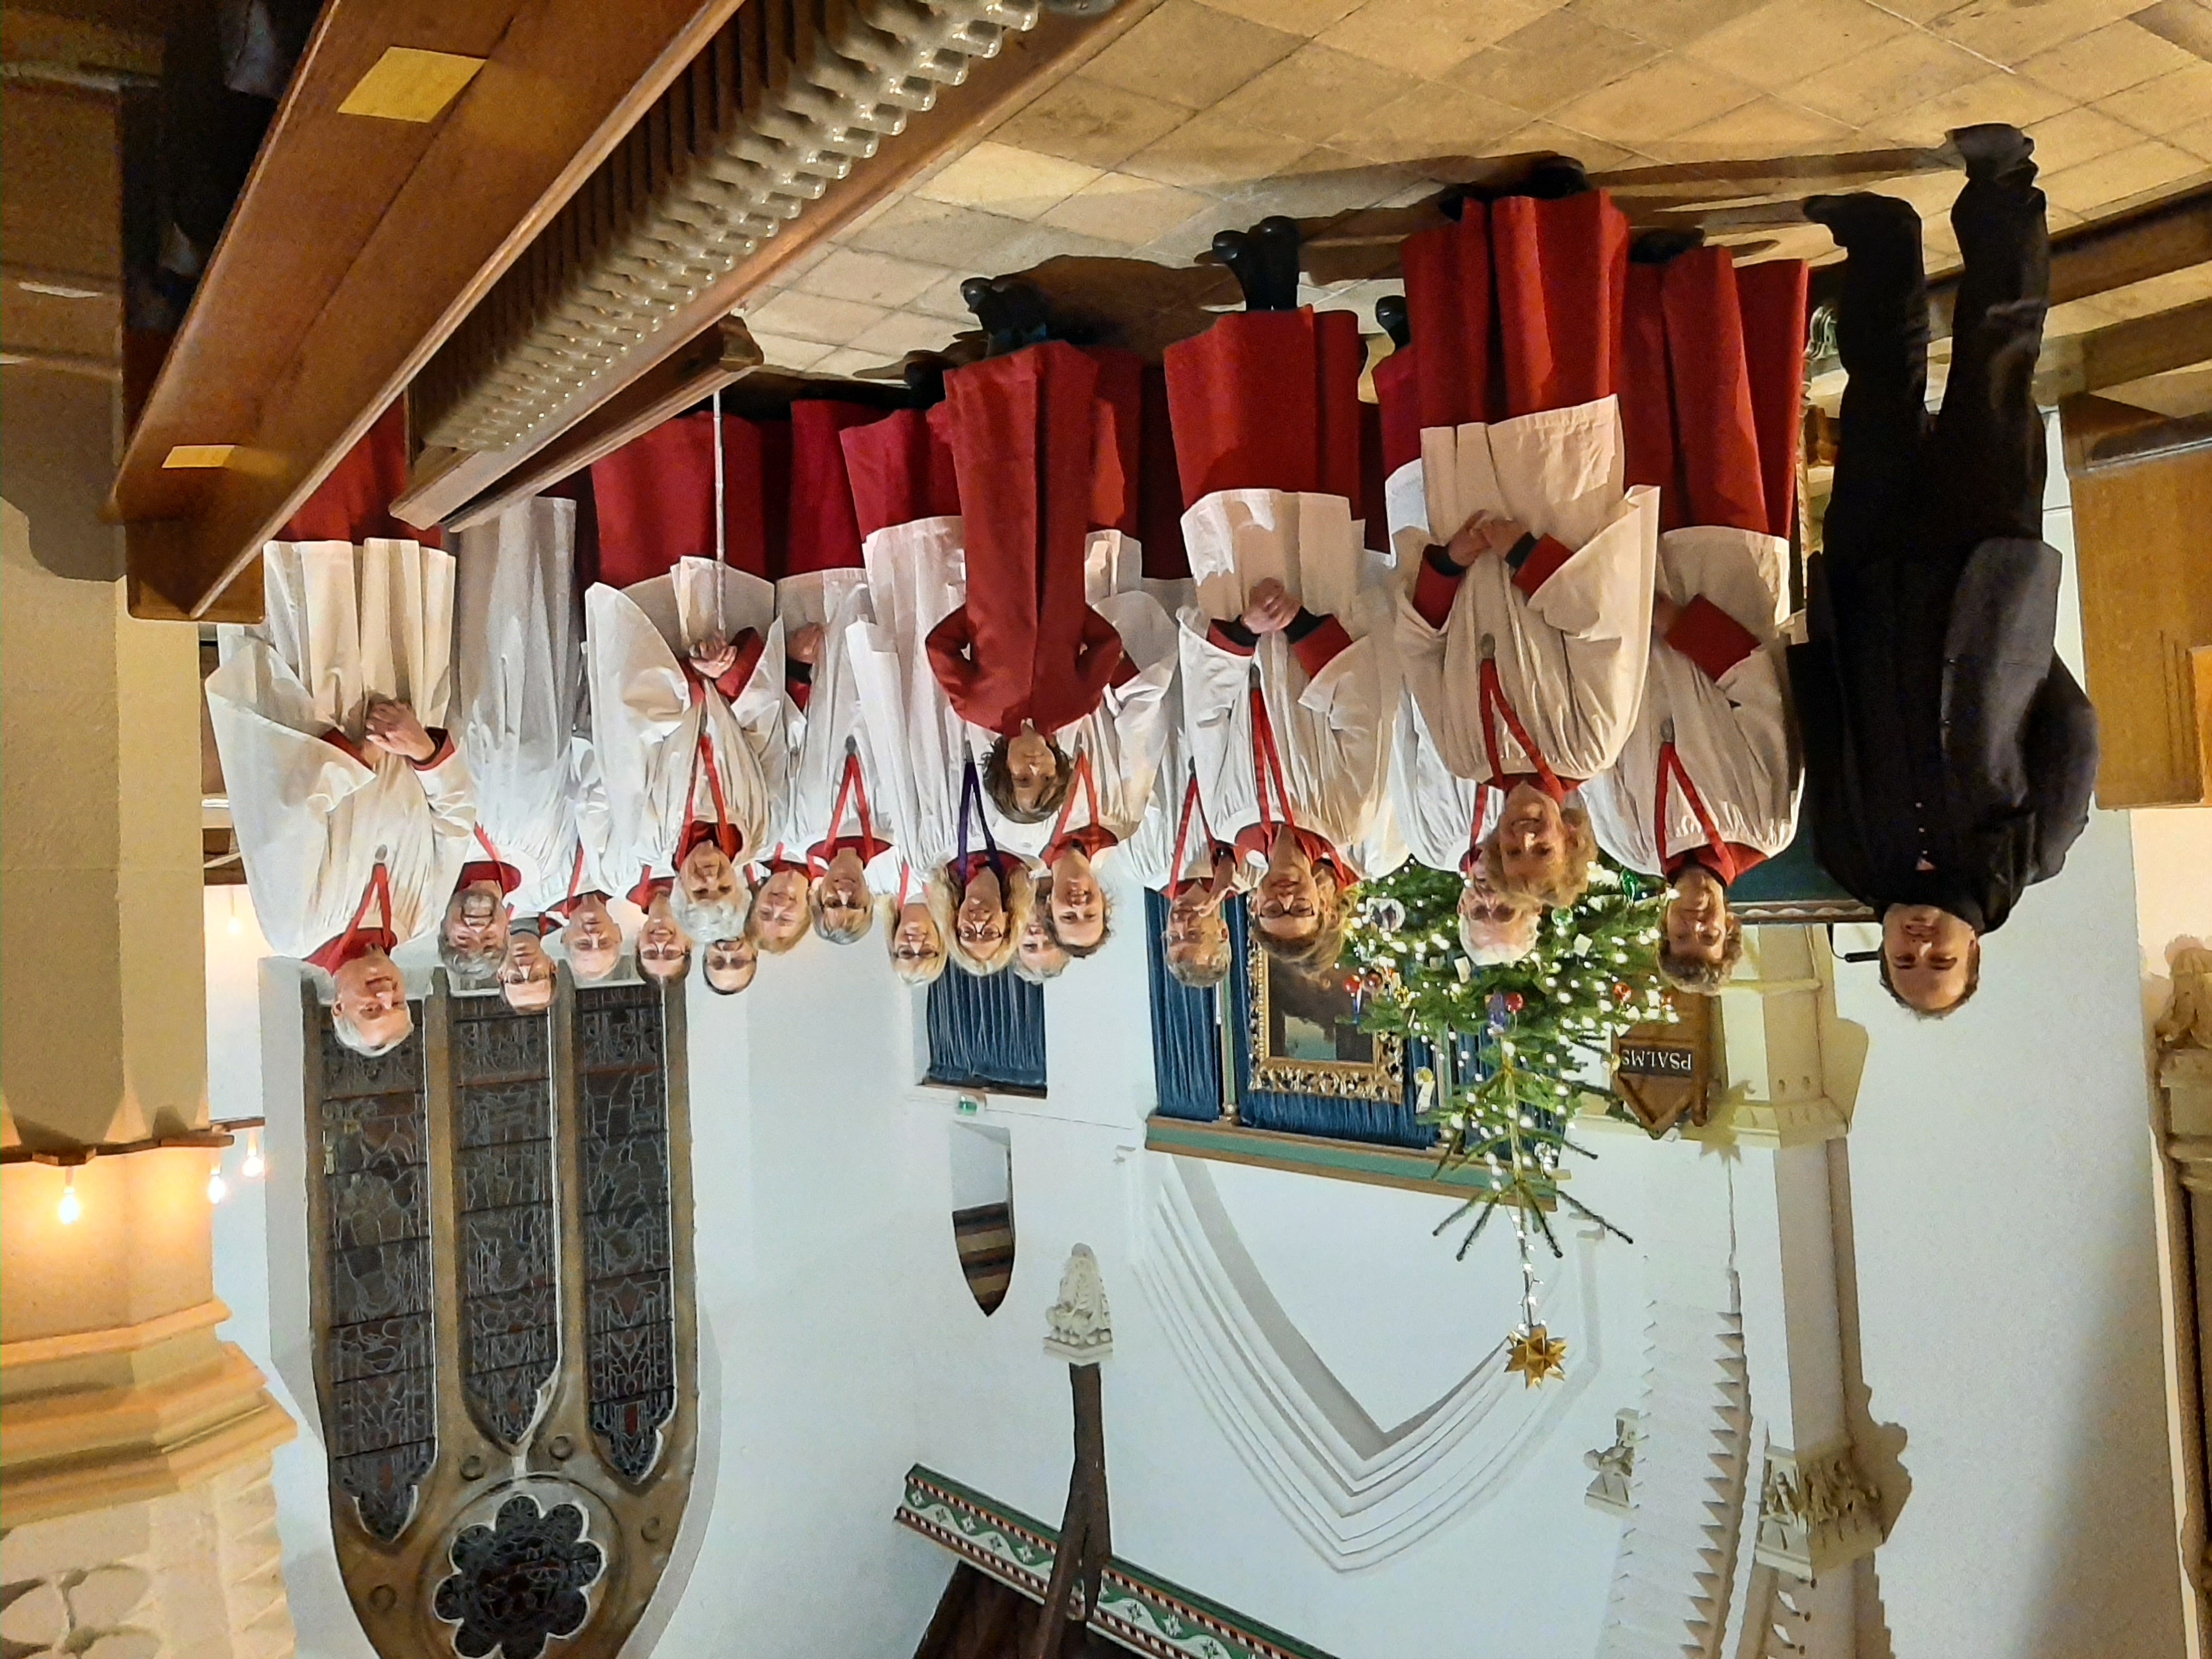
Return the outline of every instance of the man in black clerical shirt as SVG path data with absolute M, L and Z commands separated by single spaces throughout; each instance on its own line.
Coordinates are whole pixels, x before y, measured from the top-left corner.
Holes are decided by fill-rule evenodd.
M 2062 556 L 2040 538 L 2046 451 L 2032 386 L 2048 302 L 2049 243 L 2029 138 L 2011 126 L 1984 125 L 1950 135 L 1968 175 L 1951 216 L 1965 266 L 1954 309 L 1954 355 L 1940 414 L 1930 421 L 1926 406 L 1927 309 L 1919 216 L 1905 201 L 1865 194 L 1810 198 L 1805 210 L 1848 252 L 1838 317 L 1840 355 L 1848 376 L 1823 552 L 1813 564 L 1806 644 L 1791 649 L 1790 667 L 1807 764 L 1805 804 L 1820 860 L 1842 885 L 1882 916 L 1884 983 L 1902 1004 L 1934 1018 L 1960 1007 L 1978 985 L 1981 936 L 2002 926 L 2026 887 L 2056 874 L 2086 823 L 2098 754 L 2094 712 L 2053 648 Z

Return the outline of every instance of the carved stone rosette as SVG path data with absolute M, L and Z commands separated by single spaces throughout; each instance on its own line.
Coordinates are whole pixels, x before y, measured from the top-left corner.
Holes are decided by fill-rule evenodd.
M 1820 1572 L 1844 1565 L 1872 1552 L 1882 1543 L 1879 1492 L 1858 1472 L 1850 1444 L 1845 1442 L 1821 1449 L 1801 1453 L 1770 1444 L 1760 1487 L 1755 1560 L 1811 1583 Z

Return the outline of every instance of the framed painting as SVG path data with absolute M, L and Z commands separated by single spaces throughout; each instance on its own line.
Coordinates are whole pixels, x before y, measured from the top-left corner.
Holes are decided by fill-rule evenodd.
M 1248 1089 L 1256 1091 L 1325 1096 L 1396 1103 L 1404 1098 L 1402 1044 L 1399 1037 L 1362 1031 L 1353 996 L 1336 975 L 1322 980 L 1278 964 L 1262 950 L 1255 931 L 1248 949 L 1251 1064 Z

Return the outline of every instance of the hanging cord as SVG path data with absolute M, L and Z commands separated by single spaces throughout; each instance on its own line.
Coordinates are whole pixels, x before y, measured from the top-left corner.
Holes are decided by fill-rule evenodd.
M 1098 804 L 1095 777 L 1087 748 L 1079 737 L 1069 789 L 1046 845 L 1043 861 L 1049 866 L 1062 846 L 1079 795 L 1085 799 L 1087 811 L 1086 827 L 1096 826 L 1099 822 Z
M 980 830 L 989 865 L 1000 884 L 1002 904 L 1011 901 L 1006 890 L 1006 873 L 982 804 L 983 795 L 974 754 L 970 751 L 964 764 L 957 837 L 957 859 L 962 887 L 967 883 L 971 806 L 975 826 Z
M 1171 899 L 1182 881 L 1189 831 L 1194 814 L 1206 841 L 1210 866 L 1217 864 L 1216 849 L 1218 845 L 1208 821 L 1200 794 L 1195 763 L 1189 767 L 1184 798 L 1179 817 L 1174 852 L 1168 879 L 1168 893 Z M 1216 868 L 1209 884 L 1218 880 L 1219 872 Z
M 722 432 L 720 392 L 717 386 L 711 398 L 711 431 L 714 494 L 714 541 L 717 572 L 715 586 L 715 623 L 717 637 L 726 638 L 723 577 L 726 559 L 726 482 Z

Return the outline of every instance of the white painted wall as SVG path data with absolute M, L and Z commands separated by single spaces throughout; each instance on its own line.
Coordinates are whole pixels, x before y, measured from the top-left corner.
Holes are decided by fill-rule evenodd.
M 890 986 L 877 940 L 771 961 L 743 999 L 692 998 L 690 1056 L 704 1415 L 700 1474 L 667 1591 L 642 1632 L 664 1653 L 841 1659 L 911 1653 L 951 1563 L 889 1518 L 915 1460 L 1055 1523 L 1064 1498 L 1072 1437 L 1064 1369 L 1042 1354 L 1042 1316 L 1073 1243 L 1097 1251 L 1115 1319 L 1104 1385 L 1116 1551 L 1146 1567 L 1349 1659 L 1467 1651 L 1591 1652 L 1615 1565 L 1619 1523 L 1583 1506 L 1583 1451 L 1612 1441 L 1613 1412 L 1642 1396 L 1647 1275 L 1638 1250 L 1610 1242 L 1547 1272 L 1547 1315 L 1571 1342 L 1570 1377 L 1516 1462 L 1471 1505 L 1407 1550 L 1356 1574 L 1333 1571 L 1275 1507 L 1186 1376 L 1134 1267 L 1159 1160 L 1140 1150 L 1150 1081 L 1138 908 L 1125 892 L 1121 936 L 1048 989 L 1050 1097 L 993 1103 L 981 1121 L 1010 1134 L 1018 1258 L 1007 1301 L 988 1319 L 969 1295 L 952 1247 L 951 1099 L 914 1088 L 915 1006 Z M 1879 1594 L 1861 1652 L 2021 1659 L 2172 1654 L 2177 1638 L 2137 1022 L 2137 926 L 2126 821 L 2100 815 L 2057 883 L 2037 890 L 1990 945 L 1980 1000 L 1949 1023 L 1915 1024 L 1883 1000 L 1869 969 L 1844 969 L 1840 1010 L 1872 1039 L 1849 1153 L 1865 1372 L 1874 1419 L 1902 1426 L 1911 1496 L 1875 1565 Z M 1430 1235 L 1444 1200 L 1279 1173 L 1212 1166 L 1236 1232 L 1298 1333 L 1378 1424 L 1395 1425 L 1465 1374 L 1512 1322 L 1516 1279 L 1510 1230 L 1494 1226 L 1463 1265 Z M 307 1434 L 276 1458 L 289 1577 L 305 1655 L 357 1659 L 365 1652 L 331 1565 L 319 1448 Z M 252 927 L 228 934 L 228 896 L 210 896 L 210 1085 L 219 1115 L 259 1109 Z M 235 1340 L 270 1361 L 269 1239 L 258 1194 L 241 1193 L 217 1221 L 217 1272 Z M 1634 1137 L 1609 1137 L 1576 1190 L 1633 1233 L 1670 1199 Z
M 1978 999 L 1946 1022 L 1916 1022 L 1888 1001 L 1869 964 L 1839 969 L 1838 1012 L 1866 1027 L 1870 1044 L 1849 1152 L 1869 1410 L 1879 1423 L 1902 1426 L 1911 1495 L 1875 1566 L 1896 1654 L 2165 1659 L 2180 1650 L 2179 1602 L 2165 1431 L 2129 814 L 2096 812 L 2058 879 L 2034 888 L 1987 945 Z M 2059 630 L 2062 651 L 2079 671 L 2079 629 L 2063 473 L 2055 467 L 2045 536 L 2070 557 Z

